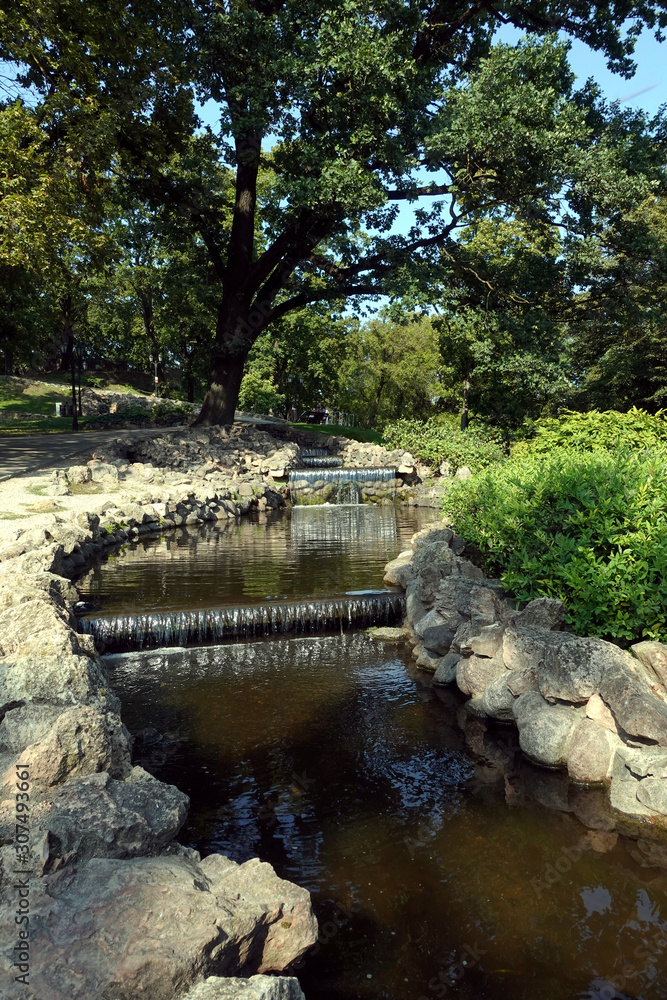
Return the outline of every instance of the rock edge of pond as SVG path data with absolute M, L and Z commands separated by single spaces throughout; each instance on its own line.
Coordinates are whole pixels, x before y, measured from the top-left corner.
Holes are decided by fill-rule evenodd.
M 521 750 L 530 761 L 551 769 L 566 769 L 572 783 L 605 786 L 610 814 L 631 836 L 652 826 L 663 840 L 667 824 L 667 645 L 641 641 L 628 652 L 602 639 L 576 636 L 566 629 L 564 607 L 559 601 L 540 597 L 519 610 L 498 584 L 466 557 L 466 543 L 443 523 L 425 528 L 414 536 L 411 547 L 385 566 L 385 582 L 406 590 L 405 631 L 418 667 L 433 674 L 433 684 L 454 685 L 467 697 L 466 710 L 483 724 L 509 723 L 517 727 Z
M 78 594 L 69 579 L 105 551 L 126 540 L 188 524 L 236 516 L 255 508 L 285 506 L 283 497 L 260 479 L 247 496 L 231 500 L 213 490 L 183 490 L 178 502 L 127 504 L 102 514 L 74 513 L 66 519 L 53 513 L 37 527 L 18 531 L 0 550 L 0 933 L 6 945 L 0 956 L 0 974 L 8 991 L 18 983 L 26 1000 L 141 996 L 149 1000 L 232 1000 L 239 995 L 256 1000 L 304 1000 L 297 978 L 264 974 L 288 970 L 316 942 L 318 930 L 308 891 L 278 877 L 271 866 L 255 858 L 240 865 L 217 853 L 204 858 L 174 840 L 187 817 L 188 796 L 131 764 L 131 738 L 120 717 L 120 707 L 91 636 L 78 634 L 73 610 Z

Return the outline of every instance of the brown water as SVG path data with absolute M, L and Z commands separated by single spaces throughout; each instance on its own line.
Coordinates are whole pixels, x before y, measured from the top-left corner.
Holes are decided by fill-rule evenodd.
M 522 760 L 512 728 L 489 729 L 466 713 L 458 694 L 433 688 L 429 678 L 412 666 L 406 646 L 378 644 L 365 634 L 286 639 L 195 649 L 157 651 L 109 658 L 114 686 L 122 698 L 125 723 L 137 734 L 138 761 L 191 795 L 191 813 L 180 839 L 203 852 L 222 851 L 241 861 L 256 855 L 272 863 L 280 875 L 310 888 L 320 923 L 320 944 L 297 971 L 308 1000 L 419 1000 L 443 997 L 578 1000 L 615 997 L 654 1000 L 667 997 L 664 969 L 667 946 L 667 846 L 617 836 L 601 792 L 569 786 L 564 775 L 531 767 Z M 336 542 L 319 540 L 320 556 L 309 560 L 304 552 L 317 522 L 293 534 L 289 515 L 256 526 L 264 553 L 279 553 L 281 580 L 308 589 L 294 568 L 310 565 L 318 588 L 329 579 L 348 590 L 330 548 L 344 546 L 341 527 Z M 381 564 L 402 547 L 414 526 L 405 512 L 390 543 L 386 520 L 368 546 L 351 534 L 345 559 L 362 587 L 381 586 Z M 197 559 L 179 559 L 180 573 L 169 576 L 189 596 L 197 592 L 203 575 L 219 587 L 220 576 L 205 566 L 206 545 L 200 535 L 189 540 Z M 95 575 L 100 596 L 107 578 L 123 579 L 123 561 L 159 567 L 163 542 L 124 555 Z M 139 597 L 157 593 L 150 581 L 142 581 Z M 258 580 L 262 561 L 249 552 Z M 165 592 L 164 601 L 177 603 L 177 594 Z M 128 575 L 121 595 L 129 600 Z M 228 554 L 240 567 L 244 556 Z M 220 547 L 212 546 L 221 567 Z

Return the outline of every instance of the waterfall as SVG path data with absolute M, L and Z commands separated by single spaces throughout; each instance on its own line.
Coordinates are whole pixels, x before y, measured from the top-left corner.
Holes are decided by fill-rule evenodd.
M 396 468 L 367 467 L 365 468 L 324 468 L 291 470 L 289 476 L 289 487 L 292 504 L 313 503 L 355 504 L 367 499 L 377 499 L 387 496 L 391 496 L 397 487 Z
M 121 652 L 149 648 L 220 643 L 228 640 L 283 635 L 294 635 L 346 631 L 380 625 L 390 625 L 402 620 L 405 609 L 405 597 L 388 590 L 330 599 L 206 610 L 197 610 L 166 613 L 158 612 L 82 618 L 79 622 L 80 631 L 94 636 L 96 641 L 106 652 Z
M 328 455 L 326 456 L 304 456 L 302 452 L 301 459 L 304 469 L 305 467 L 314 468 L 330 468 L 342 466 L 343 462 L 342 458 Z

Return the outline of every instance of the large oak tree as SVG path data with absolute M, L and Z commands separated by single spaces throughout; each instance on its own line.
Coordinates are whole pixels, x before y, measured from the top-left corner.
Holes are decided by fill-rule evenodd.
M 0 21 L 3 56 L 21 62 L 24 83 L 36 89 L 53 142 L 75 145 L 88 182 L 106 161 L 147 197 L 170 206 L 199 230 L 222 287 L 210 353 L 210 383 L 199 420 L 207 424 L 232 421 L 247 352 L 266 326 L 306 304 L 366 296 L 415 296 L 427 286 L 438 291 L 451 283 L 480 287 L 475 261 L 456 238 L 460 228 L 483 216 L 510 215 L 538 227 L 560 225 L 574 250 L 571 282 L 586 287 L 585 249 L 592 235 L 599 246 L 624 235 L 617 222 L 661 185 L 665 154 L 662 122 L 649 123 L 602 104 L 591 86 L 575 96 L 564 47 L 554 42 L 490 49 L 495 28 L 508 23 L 539 37 L 560 30 L 607 54 L 611 67 L 630 75 L 633 41 L 644 24 L 659 30 L 667 24 L 665 0 L 524 0 L 221 0 L 92 0 L 18 0 Z M 168 171 L 169 156 L 186 146 L 197 126 L 194 99 L 217 106 L 219 125 L 209 136 L 209 151 L 235 172 L 230 225 L 221 228 L 219 204 L 211 211 L 205 183 L 185 184 Z M 399 203 L 415 205 L 414 226 L 406 236 L 392 230 Z M 261 201 L 260 171 L 271 174 L 270 196 Z

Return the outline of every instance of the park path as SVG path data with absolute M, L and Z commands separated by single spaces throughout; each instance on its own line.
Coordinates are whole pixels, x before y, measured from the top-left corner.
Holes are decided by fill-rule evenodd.
M 12 477 L 40 469 L 53 467 L 102 445 L 119 437 L 136 436 L 152 436 L 175 430 L 182 429 L 183 425 L 172 427 L 117 429 L 103 431 L 33 435 L 0 436 L 0 482 Z M 234 419 L 241 422 L 274 426 L 285 426 L 285 422 L 277 419 L 252 417 L 238 414 Z

